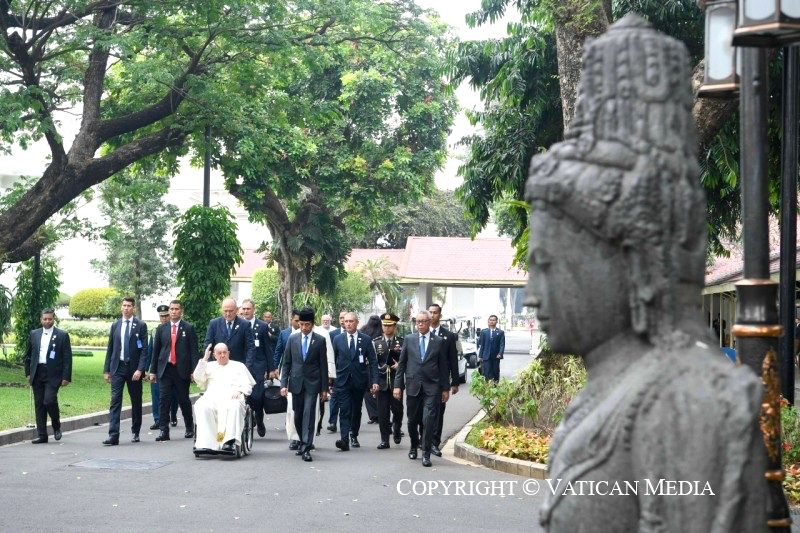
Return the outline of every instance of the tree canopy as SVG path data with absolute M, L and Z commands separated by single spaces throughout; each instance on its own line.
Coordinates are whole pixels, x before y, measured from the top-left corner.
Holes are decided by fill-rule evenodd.
M 197 146 L 205 125 L 224 123 L 237 116 L 247 116 L 230 94 L 249 95 L 255 87 L 265 87 L 264 78 L 247 76 L 264 74 L 279 80 L 286 65 L 293 65 L 299 50 L 312 51 L 329 47 L 355 47 L 376 42 L 394 43 L 398 27 L 381 24 L 391 12 L 403 25 L 415 22 L 405 16 L 418 10 L 410 0 L 375 2 L 368 0 L 234 0 L 223 2 L 209 0 L 33 0 L 23 3 L 0 0 L 0 149 L 25 146 L 44 138 L 50 151 L 47 168 L 12 201 L 0 208 L 0 258 L 4 263 L 27 259 L 48 242 L 48 236 L 37 232 L 48 219 L 83 192 L 135 162 L 159 154 L 162 166 L 174 171 L 176 157 Z M 80 114 L 80 128 L 74 139 L 65 139 L 57 118 L 60 111 Z
M 693 84 L 699 83 L 703 51 L 703 14 L 694 0 L 624 0 L 585 2 L 581 0 L 489 0 L 476 12 L 468 15 L 467 20 L 473 27 L 499 18 L 510 5 L 515 5 L 522 15 L 520 22 L 508 24 L 508 35 L 502 39 L 461 43 L 451 58 L 451 81 L 456 84 L 466 80 L 480 92 L 485 109 L 470 113 L 470 119 L 483 131 L 462 140 L 468 147 L 468 158 L 459 170 L 465 181 L 457 191 L 473 223 L 473 234 L 483 228 L 493 214 L 504 233 L 511 235 L 518 250 L 517 258 L 525 264 L 526 258 L 528 216 L 525 204 L 521 202 L 531 156 L 563 138 L 563 127 L 572 117 L 584 40 L 605 30 L 609 24 L 630 11 L 636 11 L 648 18 L 655 28 L 683 41 L 695 63 Z M 696 98 L 693 109 L 700 147 L 701 178 L 707 194 L 709 247 L 711 253 L 725 253 L 721 240 L 734 238 L 740 215 L 738 187 L 738 119 L 734 111 L 737 102 Z M 773 208 L 777 206 L 777 156 L 773 153 L 770 158 L 771 198 Z M 778 150 L 776 111 L 773 105 L 770 149 Z M 772 95 L 779 94 L 778 72 L 772 71 Z
M 330 293 L 344 272 L 343 263 L 349 253 L 353 236 L 359 236 L 380 223 L 389 203 L 406 204 L 433 188 L 433 174 L 445 162 L 447 133 L 455 111 L 455 101 L 443 77 L 444 53 L 450 45 L 443 26 L 410 2 L 373 3 L 361 27 L 372 39 L 345 39 L 327 46 L 298 48 L 289 53 L 264 58 L 264 63 L 232 71 L 227 87 L 249 87 L 249 93 L 238 100 L 227 119 L 216 124 L 213 133 L 218 142 L 216 160 L 225 174 L 227 189 L 242 202 L 253 220 L 267 224 L 273 239 L 269 255 L 281 272 L 280 302 L 284 312 L 291 308 L 292 295 L 304 290 L 309 283 L 324 295 Z M 268 80 L 264 85 L 251 86 L 247 80 L 255 78 Z

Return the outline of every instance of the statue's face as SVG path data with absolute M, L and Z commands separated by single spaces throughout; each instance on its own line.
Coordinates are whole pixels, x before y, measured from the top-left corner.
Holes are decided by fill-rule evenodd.
M 547 333 L 549 344 L 554 351 L 582 355 L 624 330 L 629 322 L 627 271 L 621 251 L 595 238 L 585 230 L 579 231 L 568 220 L 554 218 L 542 210 L 535 210 L 531 216 L 530 265 L 527 301 L 537 309 L 537 316 L 542 330 Z

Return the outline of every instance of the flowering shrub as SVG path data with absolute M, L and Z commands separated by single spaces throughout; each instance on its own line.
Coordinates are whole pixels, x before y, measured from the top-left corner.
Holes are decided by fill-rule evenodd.
M 532 461 L 546 465 L 549 448 L 550 437 L 538 435 L 523 428 L 512 426 L 502 426 L 492 425 L 483 429 L 480 434 L 480 447 L 502 456 Z

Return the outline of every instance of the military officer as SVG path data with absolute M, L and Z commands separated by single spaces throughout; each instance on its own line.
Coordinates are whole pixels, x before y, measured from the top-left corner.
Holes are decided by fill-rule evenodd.
M 392 390 L 403 342 L 401 337 L 396 336 L 396 327 L 399 317 L 391 313 L 386 313 L 381 316 L 382 335 L 373 340 L 378 362 L 379 378 L 379 392 L 377 398 L 378 420 L 381 437 L 381 441 L 377 448 L 386 449 L 390 448 L 389 435 L 393 434 L 395 444 L 400 444 L 402 436 L 401 428 L 403 416 L 403 402 L 393 397 Z M 390 424 L 390 412 L 393 418 Z

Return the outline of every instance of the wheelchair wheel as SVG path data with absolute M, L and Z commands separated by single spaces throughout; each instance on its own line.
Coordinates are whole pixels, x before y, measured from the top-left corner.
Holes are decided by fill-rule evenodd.
M 254 422 L 255 415 L 252 409 L 248 406 L 245 416 L 245 421 L 243 431 L 241 438 L 242 443 L 241 448 L 242 455 L 246 455 L 250 454 L 253 444 L 255 420 Z

